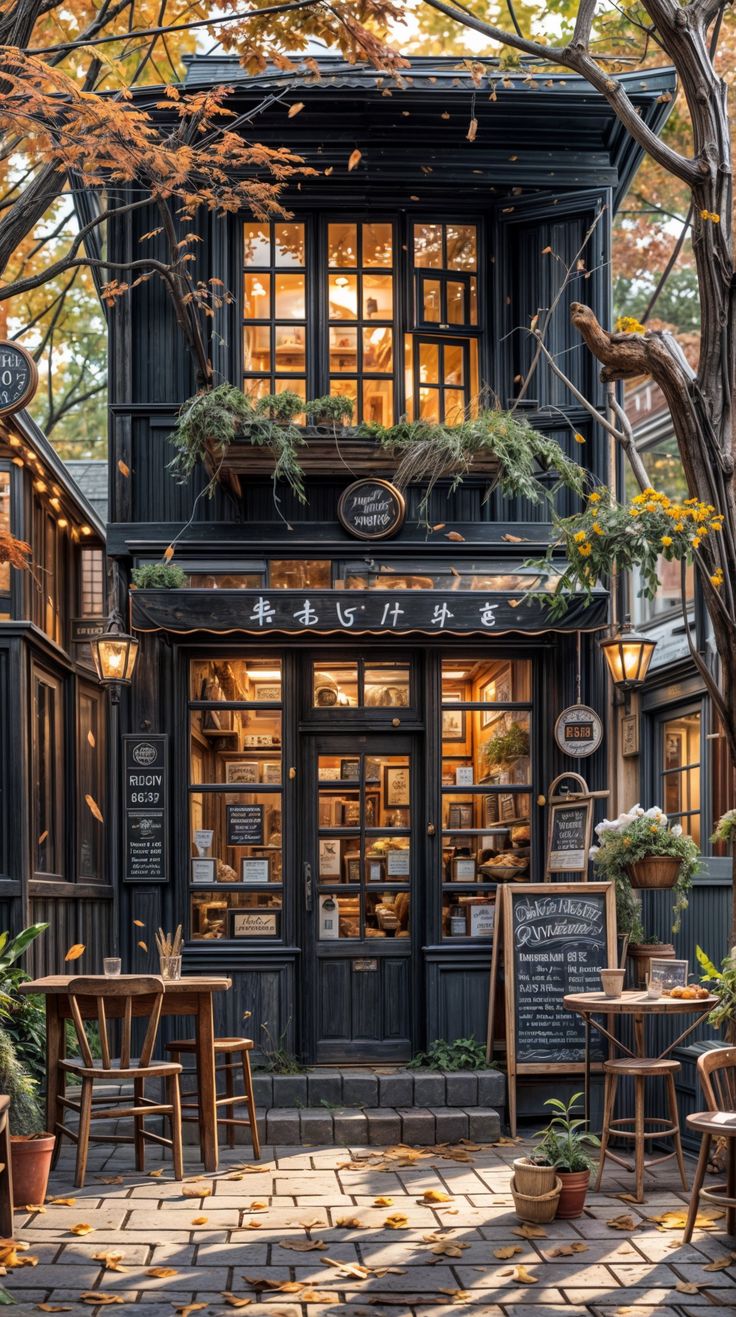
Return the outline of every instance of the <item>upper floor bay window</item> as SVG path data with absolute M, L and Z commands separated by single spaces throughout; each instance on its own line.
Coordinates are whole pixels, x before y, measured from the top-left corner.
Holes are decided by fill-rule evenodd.
M 304 223 L 246 222 L 244 226 L 243 351 L 244 388 L 255 397 L 290 391 L 306 399 L 308 366 L 306 237 Z

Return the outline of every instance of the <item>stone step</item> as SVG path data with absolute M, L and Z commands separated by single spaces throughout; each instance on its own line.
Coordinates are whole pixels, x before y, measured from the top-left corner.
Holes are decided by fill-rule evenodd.
M 495 1141 L 500 1135 L 500 1116 L 495 1109 L 478 1107 L 394 1108 L 387 1106 L 360 1109 L 343 1107 L 334 1109 L 321 1106 L 316 1108 L 271 1108 L 258 1118 L 261 1136 L 267 1144 L 281 1146 L 315 1145 L 384 1146 L 405 1143 L 415 1146 L 426 1146 L 465 1139 L 486 1143 Z
M 315 1068 L 295 1075 L 254 1073 L 256 1106 L 259 1110 L 274 1108 L 318 1108 L 326 1104 L 331 1108 L 398 1109 L 423 1108 L 456 1108 L 467 1111 L 476 1107 L 483 1109 L 503 1107 L 505 1102 L 505 1076 L 499 1071 L 491 1068 L 475 1071 L 448 1072 L 417 1069 L 372 1070 Z

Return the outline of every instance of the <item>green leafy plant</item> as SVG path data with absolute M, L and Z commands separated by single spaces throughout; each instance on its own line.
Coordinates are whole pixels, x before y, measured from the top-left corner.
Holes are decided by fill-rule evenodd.
M 486 1060 L 486 1046 L 472 1037 L 455 1039 L 451 1042 L 439 1039 L 433 1041 L 426 1052 L 419 1052 L 408 1064 L 408 1068 L 429 1068 L 449 1071 L 474 1070 L 485 1068 L 492 1068 Z
M 137 588 L 164 589 L 183 588 L 187 583 L 188 577 L 182 568 L 172 563 L 159 562 L 140 566 L 133 569 L 131 574 L 133 583 Z
M 307 415 L 315 424 L 330 425 L 344 425 L 351 421 L 353 417 L 355 403 L 353 398 L 342 395 L 329 395 L 308 402 L 306 408 Z
M 542 1159 L 564 1173 L 573 1173 L 591 1170 L 595 1163 L 587 1149 L 601 1146 L 599 1139 L 585 1129 L 587 1121 L 581 1118 L 573 1118 L 573 1112 L 583 1095 L 579 1091 L 566 1103 L 557 1098 L 550 1098 L 543 1104 L 556 1112 L 546 1128 L 536 1134 L 541 1140 L 534 1153 L 534 1159 Z
M 9 1116 L 11 1133 L 15 1135 L 28 1136 L 36 1135 L 44 1131 L 44 1118 L 38 1095 L 37 1084 L 18 1056 L 12 1039 L 6 1028 L 0 1025 L 0 1092 L 10 1097 Z
M 733 843 L 736 838 L 736 809 L 732 809 L 722 815 L 711 838 L 711 842 L 723 842 L 729 845 Z
M 595 829 L 600 845 L 590 847 L 590 855 L 602 879 L 616 883 L 617 897 L 617 911 L 619 899 L 624 907 L 628 902 L 627 887 L 630 891 L 628 866 L 640 860 L 652 857 L 676 858 L 681 862 L 674 888 L 673 917 L 672 932 L 678 932 L 681 925 L 682 913 L 688 906 L 688 893 L 700 865 L 700 852 L 692 839 L 684 834 L 680 825 L 671 826 L 659 806 L 645 811 L 639 804 L 631 810 L 623 813 L 615 820 L 603 820 Z
M 302 1073 L 303 1068 L 298 1059 L 286 1046 L 285 1042 L 290 1022 L 290 1019 L 276 1041 L 273 1037 L 266 1022 L 260 1026 L 265 1039 L 262 1047 L 263 1057 L 263 1068 L 271 1074 L 291 1075 Z
M 725 1025 L 732 1030 L 736 1021 L 736 955 L 731 952 L 721 963 L 722 968 L 719 970 L 700 946 L 696 946 L 696 958 L 702 970 L 701 981 L 718 1000 L 718 1005 L 709 1013 L 708 1020 L 714 1027 L 719 1028 Z
M 11 1040 L 19 1061 L 27 1068 L 33 1079 L 42 1080 L 46 1069 L 46 1030 L 44 1002 L 40 996 L 20 995 L 19 986 L 31 977 L 16 963 L 35 939 L 49 927 L 47 923 L 31 925 L 12 938 L 7 930 L 0 935 L 0 1025 Z
M 485 748 L 485 753 L 490 766 L 498 766 L 509 763 L 520 757 L 528 756 L 530 747 L 528 730 L 518 722 L 512 722 L 509 727 L 494 734 L 489 740 Z
M 278 394 L 271 394 L 260 397 L 255 406 L 256 414 L 282 424 L 290 422 L 297 416 L 305 412 L 305 400 L 291 390 L 285 390 Z

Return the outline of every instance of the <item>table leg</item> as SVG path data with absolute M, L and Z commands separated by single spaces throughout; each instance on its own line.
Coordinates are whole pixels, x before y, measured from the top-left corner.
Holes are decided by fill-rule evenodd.
M 585 1044 L 585 1078 L 584 1109 L 585 1129 L 590 1130 L 590 1099 L 591 1077 L 591 1024 L 589 1015 L 584 1015 Z
M 646 1056 L 645 1023 L 644 1016 L 640 1014 L 636 1014 L 633 1018 L 634 1022 L 635 1048 L 635 1053 L 638 1058 L 642 1058 Z
M 196 1021 L 196 1032 L 197 1046 L 196 1051 L 198 1082 L 200 1135 L 203 1164 L 206 1171 L 215 1172 L 218 1166 L 217 1116 L 215 1104 L 216 1088 L 213 1005 L 211 993 L 203 992 L 198 995 L 198 1009 Z
M 59 998 L 49 992 L 46 997 L 46 1120 L 48 1133 L 54 1134 L 62 1116 L 62 1109 L 59 1103 L 59 1096 L 64 1096 L 65 1088 L 64 1074 L 59 1068 L 59 1061 L 65 1057 L 65 1040 L 64 1036 L 65 1022 L 59 1007 Z

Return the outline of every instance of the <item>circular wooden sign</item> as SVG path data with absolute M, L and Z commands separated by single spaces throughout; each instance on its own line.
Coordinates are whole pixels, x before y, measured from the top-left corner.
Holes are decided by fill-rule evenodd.
M 346 488 L 340 498 L 337 511 L 338 519 L 345 530 L 354 537 L 365 540 L 379 540 L 395 535 L 403 525 L 406 511 L 405 501 L 401 491 L 389 482 L 381 479 L 364 478 L 356 481 Z
M 21 410 L 34 396 L 38 383 L 38 373 L 36 365 L 30 354 L 23 348 L 14 343 L 2 341 L 0 345 L 0 415 L 7 415 Z
M 555 739 L 558 746 L 564 753 L 574 758 L 584 758 L 594 753 L 599 747 L 603 738 L 603 721 L 594 709 L 582 704 L 575 704 L 564 710 L 559 716 L 555 725 Z

